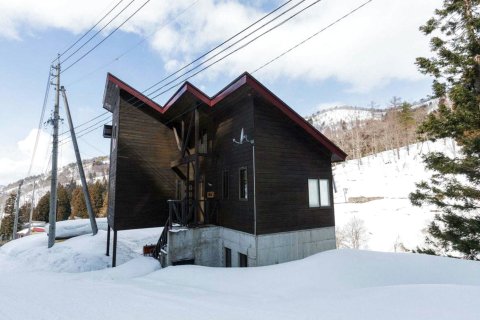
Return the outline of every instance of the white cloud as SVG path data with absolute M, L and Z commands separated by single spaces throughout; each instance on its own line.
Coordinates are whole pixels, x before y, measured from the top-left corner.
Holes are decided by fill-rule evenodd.
M 32 129 L 25 138 L 17 142 L 16 147 L 10 152 L 1 156 L 0 159 L 0 184 L 6 184 L 20 179 L 25 177 L 28 171 L 32 157 L 35 141 L 37 133 L 37 129 Z M 45 131 L 41 131 L 39 137 L 37 149 L 32 168 L 32 175 L 42 173 L 51 169 L 47 164 L 52 162 L 49 161 L 51 152 L 51 135 Z M 70 142 L 59 147 L 59 157 L 58 161 L 59 167 L 75 161 L 75 156 Z
M 259 72 L 262 77 L 273 79 L 285 78 L 318 81 L 333 79 L 349 84 L 352 92 L 366 92 L 385 85 L 395 79 L 411 81 L 422 79 L 413 62 L 416 56 L 429 55 L 428 41 L 417 29 L 433 14 L 434 8 L 440 5 L 438 0 L 375 0 L 356 13 Z M 250 2 L 199 0 L 192 9 L 165 27 L 165 22 L 171 20 L 186 7 L 192 4 L 193 0 L 175 1 L 151 1 L 139 14 L 123 27 L 123 31 L 146 35 L 155 33 L 149 40 L 151 47 L 160 55 L 167 65 L 168 70 L 195 57 L 234 34 L 265 13 Z M 260 39 L 245 49 L 213 67 L 202 77 L 213 78 L 223 75 L 235 76 L 244 71 L 252 71 L 267 61 L 330 23 L 363 2 L 365 0 L 348 0 L 342 1 L 324 0 L 301 15 Z M 20 38 L 25 30 L 38 32 L 46 28 L 60 28 L 76 33 L 86 30 L 101 16 L 100 8 L 107 8 L 112 0 L 102 0 L 74 2 L 65 0 L 40 1 L 32 0 L 12 1 L 0 0 L 0 36 L 11 38 Z M 139 1 L 121 15 L 127 16 L 144 2 Z

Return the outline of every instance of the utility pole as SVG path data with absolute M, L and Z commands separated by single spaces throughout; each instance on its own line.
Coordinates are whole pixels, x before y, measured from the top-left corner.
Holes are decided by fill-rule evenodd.
M 23 180 L 21 180 L 19 184 L 16 197 L 15 208 L 15 214 L 13 230 L 13 239 L 15 240 L 17 237 L 18 222 L 19 212 L 19 204 L 21 192 L 21 188 L 23 183 Z
M 29 219 L 29 234 L 31 234 L 32 230 L 32 221 L 34 206 L 35 201 L 34 200 L 36 184 L 34 179 L 33 185 L 32 196 L 30 212 Z
M 56 67 L 52 67 L 56 70 L 56 91 L 53 118 L 50 120 L 53 125 L 53 136 L 52 159 L 51 184 L 50 198 L 49 221 L 48 248 L 50 248 L 54 245 L 55 241 L 56 221 L 57 197 L 57 173 L 58 151 L 58 137 L 59 108 L 60 80 L 60 59 L 58 55 L 57 63 Z
M 65 88 L 62 85 L 61 90 L 64 101 L 67 118 L 69 125 L 71 136 L 72 141 L 74 148 L 79 174 L 81 179 L 83 192 L 88 213 L 90 220 L 93 235 L 97 234 L 98 230 L 92 206 L 84 171 L 82 162 L 79 150 L 74 128 L 72 119 L 66 94 Z

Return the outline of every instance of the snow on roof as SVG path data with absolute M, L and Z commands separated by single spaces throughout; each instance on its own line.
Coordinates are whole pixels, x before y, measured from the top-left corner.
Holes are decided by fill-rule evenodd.
M 26 229 L 23 229 L 17 232 L 18 235 L 27 235 L 29 232 L 29 228 L 24 228 Z

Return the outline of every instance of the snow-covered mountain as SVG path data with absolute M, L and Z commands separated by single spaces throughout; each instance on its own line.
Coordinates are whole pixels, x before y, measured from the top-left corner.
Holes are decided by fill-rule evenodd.
M 307 121 L 308 121 L 320 130 L 342 126 L 347 129 L 351 128 L 356 122 L 368 120 L 381 120 L 386 115 L 388 108 L 367 108 L 350 106 L 344 105 L 346 106 L 338 106 L 318 111 L 310 116 L 305 117 Z M 428 100 L 427 99 L 412 103 L 412 109 L 425 108 L 429 113 L 437 109 L 439 101 L 438 99 L 432 99 Z
M 25 178 L 24 183 L 21 189 L 20 205 L 26 202 L 30 202 L 32 197 L 33 185 L 35 181 L 35 203 L 50 190 L 50 172 Z M 109 165 L 109 161 L 108 157 L 97 157 L 92 159 L 82 160 L 87 181 L 94 181 L 108 176 Z M 73 180 L 79 185 L 81 183 L 76 163 L 71 163 L 58 169 L 58 182 L 61 184 L 67 184 Z M 0 219 L 3 215 L 4 203 L 11 193 L 17 193 L 18 185 L 21 181 L 16 181 L 4 186 L 0 186 Z
M 346 126 L 346 128 L 350 128 L 352 124 L 358 121 L 373 119 L 380 120 L 385 115 L 386 111 L 381 109 L 373 109 L 356 107 L 346 106 L 340 106 L 336 107 L 323 110 L 319 111 L 305 119 L 321 130 L 323 129 L 330 128 L 341 125 L 343 122 Z

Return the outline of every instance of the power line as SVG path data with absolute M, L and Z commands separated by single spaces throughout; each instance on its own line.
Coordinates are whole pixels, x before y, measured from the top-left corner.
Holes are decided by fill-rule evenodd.
M 142 93 L 144 93 L 149 90 L 166 80 L 183 70 L 190 66 L 201 59 L 222 46 L 238 36 L 258 23 L 265 19 L 285 6 L 293 0 L 289 0 L 254 22 L 234 35 L 229 38 L 203 54 L 181 68 L 167 76 L 162 79 L 156 83 L 144 90 Z M 306 0 L 302 0 L 302 1 L 298 3 L 293 7 L 288 10 L 290 10 L 297 6 Z M 266 25 L 264 24 L 262 27 Z M 254 30 L 257 31 L 258 29 Z
M 100 125 L 95 127 L 90 130 L 85 132 L 80 135 L 77 136 L 77 138 L 80 138 L 96 130 L 101 128 L 105 125 L 109 124 L 109 122 L 104 122 L 106 123 L 101 123 Z M 62 140 L 61 146 L 62 145 L 63 145 L 71 141 L 69 140 Z
M 126 19 L 110 33 L 93 47 L 88 51 L 81 56 L 71 64 L 67 67 L 63 69 L 62 73 L 66 71 L 72 67 L 84 58 L 110 37 L 120 28 L 134 16 L 147 4 L 152 0 L 148 0 L 145 2 L 135 11 Z M 136 0 L 132 0 L 132 2 L 134 1 Z
M 101 114 L 92 118 L 81 124 L 74 127 L 74 129 L 80 128 L 81 127 L 103 116 L 109 113 L 109 111 L 106 111 Z M 59 136 L 66 134 L 71 132 L 68 130 L 66 130 L 59 134 Z
M 82 133 L 99 124 L 99 123 L 103 123 L 109 119 L 107 118 L 108 119 L 103 119 L 95 123 L 90 126 L 83 129 L 77 132 L 77 134 L 81 134 Z M 67 142 L 71 141 L 71 137 L 67 137 L 58 142 Z
M 120 5 L 124 0 L 121 0 L 111 9 L 99 20 L 87 31 L 78 39 L 71 45 L 59 55 L 59 57 L 63 56 L 66 53 L 71 49 L 78 43 L 86 36 L 105 19 L 108 15 Z M 57 58 L 50 62 L 53 63 Z M 87 42 L 89 41 L 88 39 Z
M 244 48 L 261 37 L 272 31 L 277 28 L 284 24 L 298 15 L 308 9 L 322 0 L 316 0 L 311 4 L 292 15 L 288 17 L 284 20 L 250 40 L 232 51 L 203 68 L 191 75 L 181 80 L 181 82 L 177 83 L 156 95 L 150 99 L 154 99 L 163 94 L 171 90 L 180 84 L 189 79 L 193 77 L 214 65 L 228 57 L 233 54 Z M 183 74 L 152 92 L 150 95 L 156 92 L 165 87 L 169 84 L 187 74 L 203 64 L 201 64 L 196 67 L 188 71 Z
M 349 12 L 328 25 L 310 36 L 295 45 L 269 61 L 253 71 L 252 74 L 262 69 L 295 49 L 300 46 L 307 42 L 316 36 L 333 26 L 354 13 L 374 0 L 369 0 Z
M 202 55 L 191 62 L 165 78 L 153 85 L 143 91 L 145 92 L 157 85 L 163 81 L 178 73 L 207 55 L 233 39 L 256 24 L 262 21 L 285 6 L 293 0 L 289 0 L 262 17 L 251 24 L 212 49 Z M 129 49 L 113 60 L 107 64 L 96 69 L 87 75 L 88 76 L 95 72 L 112 63 L 116 61 L 139 45 L 148 38 L 144 38 L 134 46 Z M 180 14 L 176 16 L 174 20 L 179 16 L 196 4 L 200 0 L 196 0 L 198 1 L 193 2 L 190 6 L 183 10 Z M 91 122 L 106 113 L 104 113 L 92 119 L 91 119 L 84 123 L 85 124 Z M 303 0 L 294 6 L 296 7 L 306 0 Z M 163 25 L 160 29 L 172 22 L 170 21 Z M 64 132 L 60 135 L 62 135 L 69 132 Z M 82 126 L 83 124 L 76 127 L 76 128 Z M 154 31 L 158 33 L 158 30 Z M 293 6 L 290 10 L 294 8 Z M 84 78 L 82 77 L 80 80 Z
M 151 99 L 153 99 L 169 91 L 185 81 L 191 78 L 215 64 L 221 61 L 227 57 L 248 45 L 260 37 L 280 26 L 297 15 L 309 8 L 322 0 L 317 0 L 311 4 L 273 27 L 244 44 L 240 47 L 220 58 L 193 74 L 158 94 Z M 314 37 L 328 29 L 354 13 L 374 0 L 369 0 L 362 4 L 328 25 L 299 43 L 294 46 L 273 59 L 272 59 L 260 67 L 251 72 L 254 73 L 267 66 L 298 47 L 302 45 L 306 42 L 310 40 Z M 101 127 L 100 126 L 89 131 L 84 133 L 83 135 L 87 134 Z M 86 129 L 92 128 L 91 126 Z M 162 86 L 160 89 L 166 86 Z
M 63 59 L 62 63 L 64 63 L 67 61 L 79 51 L 105 29 L 108 26 L 136 0 L 133 0 L 129 3 L 119 12 L 111 19 L 101 28 L 94 34 L 85 42 L 72 53 L 69 55 L 64 59 Z
M 51 69 L 50 67 L 48 74 L 47 82 L 43 102 L 42 109 L 38 126 L 32 156 L 29 167 L 27 175 L 27 177 L 30 176 L 32 170 L 38 144 L 39 140 L 45 112 L 49 94 L 50 89 L 51 73 Z
M 73 81 L 66 86 L 68 87 L 81 81 L 95 73 L 109 66 L 118 61 L 143 43 L 148 39 L 168 25 L 172 23 L 178 19 L 182 15 L 189 10 L 201 0 L 196 0 L 188 6 L 174 17 L 173 19 L 169 19 L 167 22 L 160 26 L 160 28 L 156 29 L 147 36 L 142 38 L 142 39 L 128 49 L 123 52 L 115 58 L 110 61 L 106 63 L 101 65 L 88 73 Z
M 293 6 L 254 30 L 248 34 L 227 47 L 208 59 L 162 86 L 149 94 L 150 95 L 156 92 L 196 69 L 238 43 L 259 30 L 282 16 L 297 7 L 307 0 L 302 0 Z M 223 42 L 194 60 L 185 66 L 143 91 L 145 92 L 167 79 L 181 71 L 220 47 L 260 22 L 279 10 L 292 1 L 293 0 L 289 0 L 254 22 L 247 27 L 238 32 L 233 36 Z M 288 21 L 322 0 L 317 0 L 301 10 L 265 32 L 251 41 L 241 47 L 230 53 L 206 67 L 202 69 L 198 72 L 187 78 L 188 79 L 194 76 L 236 52 L 257 39 Z M 159 94 L 154 97 L 155 98 L 164 93 L 170 90 L 178 84 L 175 85 Z

